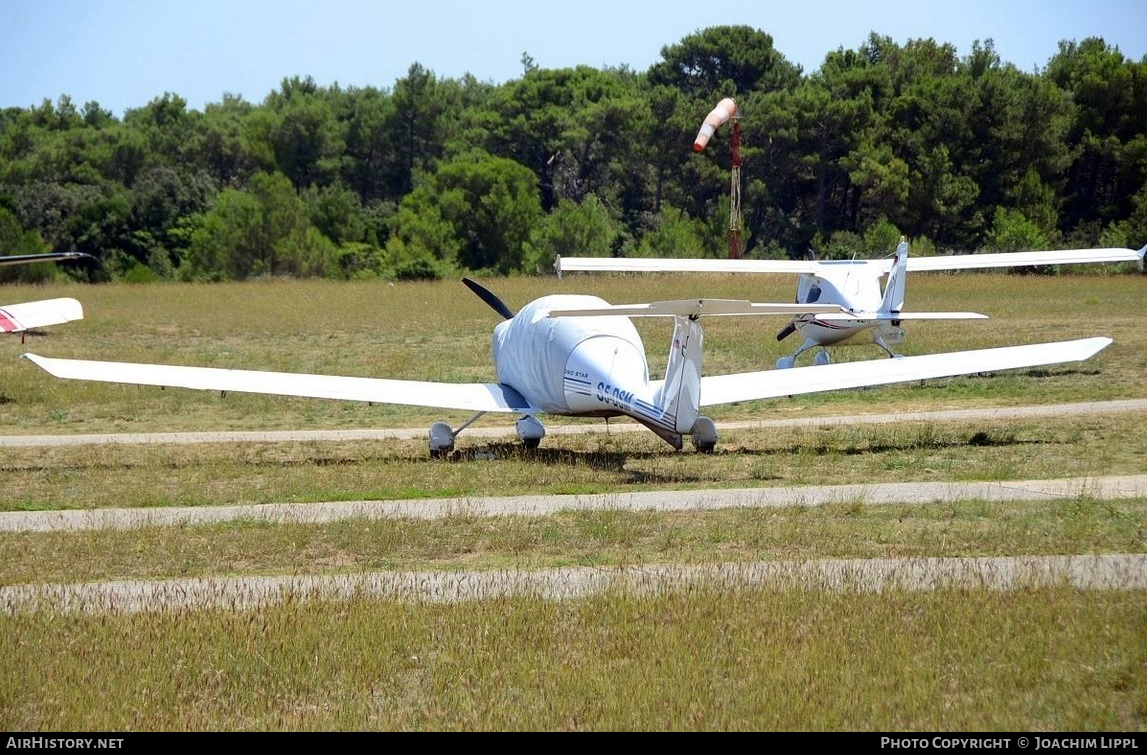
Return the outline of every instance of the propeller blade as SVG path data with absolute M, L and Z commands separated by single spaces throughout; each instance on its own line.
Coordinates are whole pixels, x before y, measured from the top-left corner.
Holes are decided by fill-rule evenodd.
M 780 341 L 792 334 L 796 329 L 795 320 L 790 322 L 777 333 L 776 339 Z
M 464 284 L 468 287 L 485 302 L 492 308 L 506 319 L 512 319 L 514 314 L 497 296 L 477 282 L 469 278 L 463 277 Z

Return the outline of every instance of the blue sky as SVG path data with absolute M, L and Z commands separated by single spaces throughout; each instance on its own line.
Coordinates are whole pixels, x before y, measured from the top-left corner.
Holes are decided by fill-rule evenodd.
M 430 2 L 371 0 L 0 0 L 0 107 L 32 107 L 67 94 L 78 107 L 93 99 L 118 116 L 170 91 L 186 99 L 189 108 L 200 109 L 230 93 L 257 104 L 285 78 L 311 76 L 320 85 L 393 87 L 415 61 L 444 79 L 467 75 L 496 84 L 521 77 L 523 52 L 541 68 L 627 66 L 641 72 L 660 59 L 660 50 L 699 30 L 718 25 L 747 25 L 772 35 L 777 51 L 809 72 L 818 68 L 826 53 L 840 48 L 856 49 L 872 31 L 901 43 L 928 37 L 954 45 L 961 56 L 969 54 L 973 41 L 992 39 L 1001 58 L 1028 72 L 1042 68 L 1057 51 L 1059 41 L 1099 36 L 1135 61 L 1147 55 L 1147 0 L 913 0 L 740 0 L 736 3 L 671 0 L 581 0 L 572 3 L 535 0 L 441 0 Z

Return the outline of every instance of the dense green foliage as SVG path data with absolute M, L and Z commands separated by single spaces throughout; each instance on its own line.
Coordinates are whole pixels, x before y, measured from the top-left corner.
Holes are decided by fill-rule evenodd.
M 644 72 L 607 68 L 540 69 L 524 55 L 522 78 L 501 84 L 438 78 L 416 62 L 390 89 L 319 87 L 310 77 L 286 79 L 258 105 L 230 95 L 198 112 L 170 92 L 117 118 L 94 101 L 77 108 L 66 94 L 33 108 L 0 110 L 0 244 L 5 252 L 79 250 L 95 255 L 99 265 L 69 271 L 91 280 L 226 280 L 264 276 L 434 278 L 465 270 L 507 275 L 550 271 L 555 255 L 725 256 L 730 212 L 730 126 L 698 154 L 691 145 L 704 116 L 724 96 L 736 97 L 741 116 L 741 211 L 746 257 L 887 253 L 900 233 L 925 250 L 961 251 L 1140 245 L 1147 220 L 1147 57 L 1133 62 L 1098 38 L 1064 42 L 1045 68 L 1027 73 L 1000 59 L 990 39 L 960 58 L 952 45 L 926 38 L 901 45 L 874 33 L 857 49 L 831 51 L 813 73 L 786 61 L 763 30 L 733 26 L 707 28 L 662 49 L 662 59 Z M 44 274 L 31 269 L 5 273 L 9 278 Z

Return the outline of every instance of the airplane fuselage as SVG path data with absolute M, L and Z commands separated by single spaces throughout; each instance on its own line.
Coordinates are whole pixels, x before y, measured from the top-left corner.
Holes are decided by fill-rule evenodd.
M 793 323 L 798 333 L 807 340 L 813 341 L 822 346 L 841 345 L 857 336 L 878 328 L 889 343 L 896 342 L 896 335 L 902 335 L 902 331 L 886 320 L 858 320 L 846 322 L 821 320 L 814 315 L 803 315 L 794 319 Z
M 802 304 L 837 304 L 855 312 L 876 311 L 882 303 L 881 274 L 873 275 L 871 268 L 862 262 L 848 261 L 827 261 L 819 263 L 821 271 L 815 274 L 809 273 L 802 274 L 798 281 L 796 301 Z
M 798 283 L 796 302 L 803 304 L 837 304 L 849 312 L 860 315 L 879 310 L 883 295 L 880 276 L 874 276 L 865 264 L 852 261 L 828 261 L 820 263 L 823 270 L 820 274 L 801 274 Z M 815 313 L 795 317 L 792 324 L 801 336 L 822 346 L 842 344 L 859 335 L 877 328 L 883 328 L 885 338 L 895 338 L 899 329 L 890 325 L 886 319 L 865 319 L 846 321 L 821 319 Z
M 650 384 L 644 345 L 631 320 L 625 316 L 548 317 L 550 310 L 586 308 L 607 305 L 602 299 L 591 295 L 562 295 L 545 296 L 525 306 L 513 318 L 497 324 L 492 339 L 498 381 L 514 388 L 531 403 L 549 414 L 603 417 L 629 416 L 643 423 L 671 427 L 671 418 L 657 406 L 657 385 Z

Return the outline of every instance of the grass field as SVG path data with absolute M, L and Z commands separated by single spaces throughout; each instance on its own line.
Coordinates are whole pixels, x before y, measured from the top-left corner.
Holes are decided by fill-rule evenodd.
M 643 594 L 620 589 L 568 602 L 521 596 L 443 604 L 374 599 L 301 600 L 255 609 L 75 613 L 50 609 L 0 611 L 0 727 L 11 731 L 249 730 L 592 730 L 1147 731 L 1147 595 L 1141 590 L 1084 590 L 1058 584 L 1011 591 L 959 587 L 926 592 L 759 588 L 717 582 Z M 429 460 L 425 439 L 4 448 L 1 511 L 121 508 L 644 491 L 713 487 L 772 487 L 864 482 L 1081 478 L 1147 472 L 1147 411 L 1093 415 L 724 430 L 714 455 L 676 452 L 649 432 L 550 434 L 532 455 L 510 440 L 462 434 L 455 460 Z M 620 567 L 841 559 L 1136 554 L 1147 552 L 1147 500 L 1101 500 L 1082 494 L 1070 499 L 1004 505 L 972 500 L 907 506 L 851 504 L 679 512 L 573 512 L 543 517 L 450 516 L 440 520 L 351 520 L 323 525 L 255 522 L 0 535 L 0 586 L 286 575 Z M 53 356 L 441 380 L 490 380 L 489 336 L 498 316 L 456 281 L 405 284 L 264 281 L 245 284 L 3 287 L 4 303 L 62 295 L 81 299 L 86 319 L 0 343 L 0 421 L 5 435 L 414 427 L 469 418 L 409 408 L 59 381 L 18 357 L 23 350 Z M 1101 335 L 1116 342 L 1085 363 L 720 407 L 717 423 L 1146 398 L 1147 338 L 1141 325 L 1147 278 L 1137 274 L 1056 276 L 920 274 L 908 283 L 911 309 L 983 311 L 991 320 L 911 324 L 902 353 L 915 354 Z M 616 303 L 697 296 L 791 301 L 794 281 L 787 276 L 566 276 L 562 279 L 522 278 L 484 281 L 513 308 L 550 291 L 593 293 Z M 796 345 L 773 337 L 783 318 L 716 318 L 706 325 L 706 373 L 766 369 Z M 654 375 L 663 368 L 669 333 L 664 322 L 639 320 Z M 878 358 L 873 345 L 836 349 L 836 360 Z M 550 427 L 589 423 L 554 419 Z

